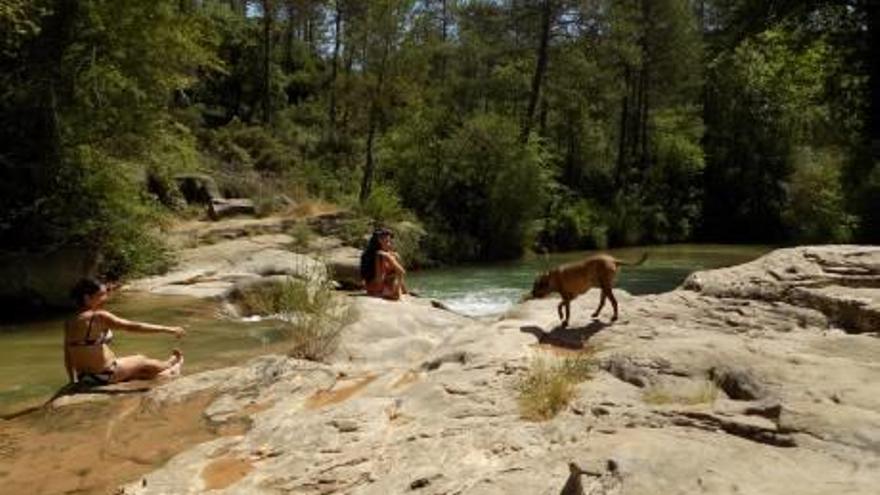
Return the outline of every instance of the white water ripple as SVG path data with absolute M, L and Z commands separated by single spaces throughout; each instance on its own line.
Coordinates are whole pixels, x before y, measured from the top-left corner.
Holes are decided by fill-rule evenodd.
M 515 288 L 496 288 L 494 289 L 485 289 L 478 292 L 448 292 L 437 298 L 455 312 L 474 317 L 483 317 L 500 315 L 517 303 L 522 296 L 523 291 Z

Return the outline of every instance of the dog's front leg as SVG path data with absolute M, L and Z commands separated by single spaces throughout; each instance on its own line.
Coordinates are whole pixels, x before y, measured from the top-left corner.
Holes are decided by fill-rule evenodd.
M 610 283 L 604 283 L 602 287 L 603 301 L 607 292 L 607 297 L 610 301 L 613 309 L 613 315 L 610 321 L 616 321 L 618 318 L 618 303 L 613 293 L 612 288 Z
M 562 328 L 566 328 L 568 326 L 570 317 L 570 300 L 564 300 L 562 304 L 564 305 L 565 311 L 565 317 L 562 323 Z
M 597 318 L 604 306 L 606 301 L 606 293 L 604 289 L 601 292 L 599 305 L 595 311 L 591 316 L 593 317 L 591 318 Z

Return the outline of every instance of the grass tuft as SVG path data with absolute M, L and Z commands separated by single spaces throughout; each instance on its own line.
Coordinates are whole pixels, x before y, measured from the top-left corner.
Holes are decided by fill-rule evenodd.
M 297 358 L 324 362 L 338 350 L 343 328 L 354 320 L 354 312 L 344 299 L 335 294 L 331 281 L 314 280 L 306 281 L 288 277 L 285 281 L 262 285 L 247 291 L 241 296 L 238 305 L 243 314 L 273 315 L 282 322 L 282 329 L 293 345 L 287 355 Z
M 525 419 L 536 421 L 542 421 L 550 419 L 564 409 L 574 397 L 576 384 L 588 380 L 595 365 L 589 356 L 576 356 L 552 363 L 542 358 L 538 358 L 533 361 L 528 372 L 520 379 L 516 386 L 521 415 Z

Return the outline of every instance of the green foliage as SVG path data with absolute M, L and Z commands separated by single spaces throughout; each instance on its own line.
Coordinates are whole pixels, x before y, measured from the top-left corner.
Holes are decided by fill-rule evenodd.
M 400 198 L 394 189 L 386 185 L 379 185 L 374 187 L 364 203 L 358 205 L 358 209 L 359 213 L 379 223 L 386 223 L 411 219 L 412 215 L 402 206 Z
M 517 128 L 513 122 L 498 115 L 480 115 L 445 135 L 442 119 L 432 122 L 429 116 L 420 116 L 396 129 L 388 143 L 388 173 L 397 184 L 405 202 L 428 224 L 430 252 L 439 258 L 452 260 L 509 258 L 519 255 L 527 241 L 528 227 L 540 211 L 548 178 L 543 166 L 545 159 L 537 143 L 520 144 L 517 139 Z
M 714 92 L 709 104 L 711 118 L 707 138 L 707 151 L 714 158 L 707 168 L 706 215 L 710 221 L 709 230 L 718 237 L 751 235 L 756 239 L 779 239 L 784 231 L 782 215 L 786 204 L 786 195 L 783 186 L 793 168 L 791 159 L 797 146 L 808 143 L 822 144 L 830 127 L 828 103 L 822 99 L 827 77 L 829 50 L 826 42 L 820 38 L 803 43 L 790 31 L 777 29 L 767 31 L 738 45 L 734 50 L 723 53 L 710 63 L 710 82 Z
M 603 249 L 607 247 L 608 239 L 608 230 L 597 207 L 587 200 L 574 198 L 569 195 L 563 195 L 553 201 L 541 228 L 539 239 L 541 245 L 552 250 Z
M 426 252 L 425 246 L 427 237 L 427 233 L 421 224 L 413 221 L 404 220 L 390 225 L 394 233 L 394 246 L 399 255 L 405 267 L 422 267 L 431 264 L 432 261 Z
M 859 230 L 858 234 L 859 238 L 865 242 L 876 244 L 880 244 L 880 163 L 875 162 L 867 175 L 867 179 L 860 183 L 853 196 L 853 201 L 856 205 L 855 211 L 857 211 L 860 218 Z
M 0 5 L 0 55 L 9 55 L 14 56 L 20 45 L 30 38 L 39 33 L 40 29 L 40 17 L 49 14 L 46 3 L 30 0 L 4 0 Z
M 702 175 L 705 164 L 703 151 L 700 145 L 703 130 L 701 121 L 694 117 L 695 108 L 684 109 L 676 108 L 659 112 L 654 116 L 655 133 L 654 148 L 655 164 L 647 173 L 644 183 L 646 190 L 645 208 L 648 212 L 644 221 L 648 241 L 661 243 L 686 241 L 691 238 L 700 219 L 702 198 Z
M 314 237 L 314 233 L 306 222 L 297 222 L 288 230 L 287 234 L 293 239 L 290 246 L 290 249 L 296 252 L 305 252 Z
M 98 249 L 103 255 L 103 270 L 112 276 L 150 272 L 166 267 L 169 260 L 156 232 L 160 218 L 154 198 L 147 194 L 144 179 L 148 175 L 157 195 L 170 189 L 168 177 L 176 170 L 195 168 L 199 160 L 189 128 L 177 125 L 168 111 L 170 97 L 193 82 L 196 66 L 208 71 L 220 65 L 213 53 L 214 38 L 200 19 L 177 12 L 178 3 L 167 0 L 151 2 L 124 1 L 40 2 L 30 19 L 37 26 L 0 61 L 11 70 L 0 70 L 0 103 L 10 110 L 0 115 L 0 162 L 10 159 L 15 165 L 3 168 L 0 228 L 5 249 L 49 249 L 72 244 Z
M 787 181 L 787 200 L 783 216 L 785 223 L 792 233 L 792 237 L 800 242 L 811 243 L 831 242 L 842 243 L 850 240 L 855 224 L 854 218 L 846 212 L 840 174 L 842 163 L 840 154 L 830 150 L 816 151 L 809 148 L 800 148 L 795 153 L 793 159 L 795 169 Z
M 165 271 L 170 265 L 170 256 L 156 230 L 143 226 L 156 225 L 162 217 L 157 204 L 146 198 L 143 186 L 137 178 L 137 167 L 130 163 L 119 162 L 88 146 L 81 146 L 71 152 L 67 161 L 61 169 L 61 181 L 54 195 L 48 197 L 39 214 L 49 225 L 33 225 L 34 230 L 52 234 L 57 241 L 91 247 L 102 253 L 101 271 L 109 278 L 117 279 L 125 275 L 140 275 Z
M 23 250 L 79 244 L 103 250 L 110 272 L 152 270 L 165 264 L 153 232 L 161 225 L 161 206 L 183 211 L 171 178 L 183 170 L 213 175 L 226 195 L 253 198 L 262 214 L 284 213 L 283 195 L 299 201 L 308 196 L 338 202 L 364 196 L 341 235 L 356 246 L 377 222 L 425 225 L 398 243 L 408 260 L 479 260 L 515 257 L 535 239 L 550 249 L 575 249 L 644 242 L 678 242 L 692 239 L 819 242 L 876 237 L 880 176 L 867 148 L 869 100 L 871 55 L 864 29 L 877 30 L 864 2 L 760 2 L 737 0 L 550 1 L 548 63 L 537 94 L 534 90 L 544 3 L 510 1 L 444 2 L 385 0 L 374 2 L 234 2 L 5 0 L 0 10 L 0 249 Z M 530 142 L 520 140 L 531 97 L 537 95 Z

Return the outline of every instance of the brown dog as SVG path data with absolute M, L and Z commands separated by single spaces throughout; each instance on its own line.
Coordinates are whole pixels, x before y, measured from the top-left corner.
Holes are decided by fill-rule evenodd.
M 641 265 L 648 258 L 646 252 L 637 263 L 630 263 L 619 260 L 609 255 L 601 254 L 589 257 L 582 261 L 562 265 L 540 275 L 534 282 L 531 295 L 535 298 L 541 298 L 553 292 L 558 292 L 562 298 L 562 302 L 558 305 L 558 312 L 563 328 L 568 326 L 570 314 L 570 301 L 587 291 L 592 287 L 599 287 L 602 291 L 599 306 L 591 317 L 596 318 L 604 306 L 607 297 L 610 300 L 614 311 L 612 321 L 616 321 L 618 317 L 618 304 L 612 292 L 613 283 L 619 266 L 630 266 Z M 563 308 L 566 312 L 563 318 Z

